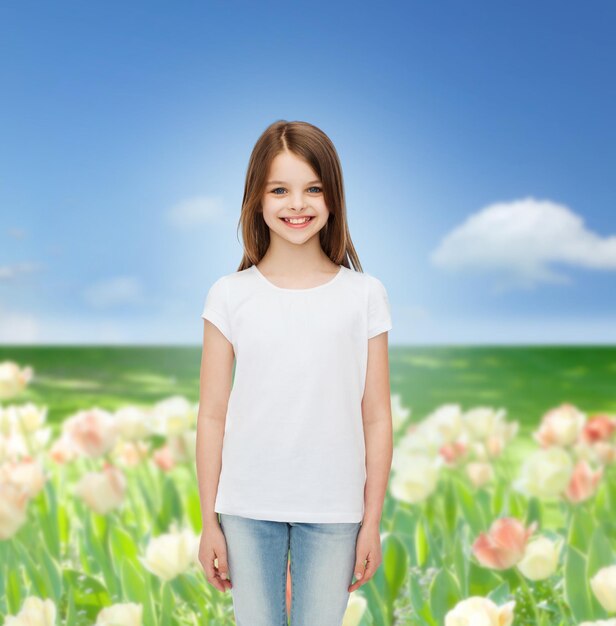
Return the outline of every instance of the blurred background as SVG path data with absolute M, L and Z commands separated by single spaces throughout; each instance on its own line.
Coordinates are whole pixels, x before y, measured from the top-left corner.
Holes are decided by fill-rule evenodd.
M 378 277 L 388 290 L 392 313 L 390 348 L 394 460 L 383 513 L 383 567 L 351 596 L 344 626 L 494 624 L 525 626 L 575 626 L 616 615 L 616 189 L 613 182 L 616 159 L 614 3 L 396 1 L 364 6 L 346 2 L 44 2 L 0 2 L 0 615 L 67 625 L 179 626 L 186 624 L 233 625 L 232 599 L 209 586 L 195 557 L 201 524 L 194 459 L 204 298 L 214 280 L 237 269 L 243 253 L 238 226 L 248 156 L 261 132 L 276 119 L 311 121 L 331 137 L 342 161 L 350 230 L 364 270 Z
M 334 141 L 343 165 L 350 229 L 365 270 L 380 277 L 389 290 L 394 324 L 390 337 L 395 344 L 614 343 L 616 247 L 613 174 L 616 146 L 612 108 L 616 83 L 609 79 L 616 61 L 613 3 L 600 1 L 584 8 L 575 3 L 388 3 L 360 8 L 350 4 L 185 2 L 180 6 L 159 2 L 5 2 L 0 6 L 2 175 L 0 183 L 0 342 L 7 344 L 194 344 L 200 341 L 202 300 L 213 279 L 237 269 L 242 249 L 237 227 L 248 155 L 262 130 L 275 119 L 307 120 L 321 127 Z

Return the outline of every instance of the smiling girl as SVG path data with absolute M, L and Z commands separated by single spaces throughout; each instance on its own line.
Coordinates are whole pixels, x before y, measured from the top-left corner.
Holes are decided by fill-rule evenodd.
M 392 327 L 389 301 L 385 287 L 375 276 L 363 272 L 348 230 L 341 165 L 332 142 L 322 131 L 309 123 L 279 121 L 269 126 L 257 141 L 249 160 L 240 219 L 245 253 L 237 271 L 221 277 L 212 284 L 205 298 L 196 459 L 203 524 L 199 557 L 209 583 L 221 591 L 231 589 L 237 626 L 286 626 L 289 611 L 293 626 L 340 626 L 351 592 L 371 579 L 382 559 L 379 525 L 392 458 L 392 434 L 387 333 Z

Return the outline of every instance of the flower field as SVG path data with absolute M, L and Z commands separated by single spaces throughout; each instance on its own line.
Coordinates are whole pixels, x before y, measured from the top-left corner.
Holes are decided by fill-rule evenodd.
M 394 453 L 392 471 L 381 524 L 383 561 L 372 580 L 351 594 L 344 626 L 396 625 L 415 626 L 616 626 L 616 349 L 596 347 L 547 348 L 410 348 L 390 347 Z M 19 348 L 0 348 L 0 625 L 234 625 L 231 596 L 208 585 L 197 558 L 201 518 L 194 462 L 200 350 L 191 348 Z

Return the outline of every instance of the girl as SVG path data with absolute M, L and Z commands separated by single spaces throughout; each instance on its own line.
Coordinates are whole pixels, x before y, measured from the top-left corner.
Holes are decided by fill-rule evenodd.
M 309 123 L 278 121 L 267 128 L 255 145 L 249 162 L 240 219 L 245 253 L 237 272 L 222 276 L 211 285 L 205 301 L 196 458 L 203 526 L 198 556 L 210 583 L 219 591 L 231 590 L 237 626 L 286 626 L 289 612 L 292 626 L 340 626 L 351 592 L 371 579 L 382 559 L 379 525 L 392 458 L 392 440 L 387 331 L 392 328 L 389 301 L 383 284 L 374 276 L 363 272 L 348 230 L 341 167 L 332 141 L 319 129 Z

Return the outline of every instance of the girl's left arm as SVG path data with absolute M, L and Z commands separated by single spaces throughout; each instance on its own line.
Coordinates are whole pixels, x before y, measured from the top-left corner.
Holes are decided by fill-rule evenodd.
M 380 521 L 392 463 L 393 443 L 388 352 L 388 332 L 383 332 L 368 340 L 368 360 L 365 389 L 362 401 L 362 414 L 366 454 L 366 482 L 364 492 L 364 514 L 356 545 L 356 553 L 355 576 L 361 573 L 361 578 L 348 588 L 353 591 L 370 579 L 382 561 L 380 537 Z

